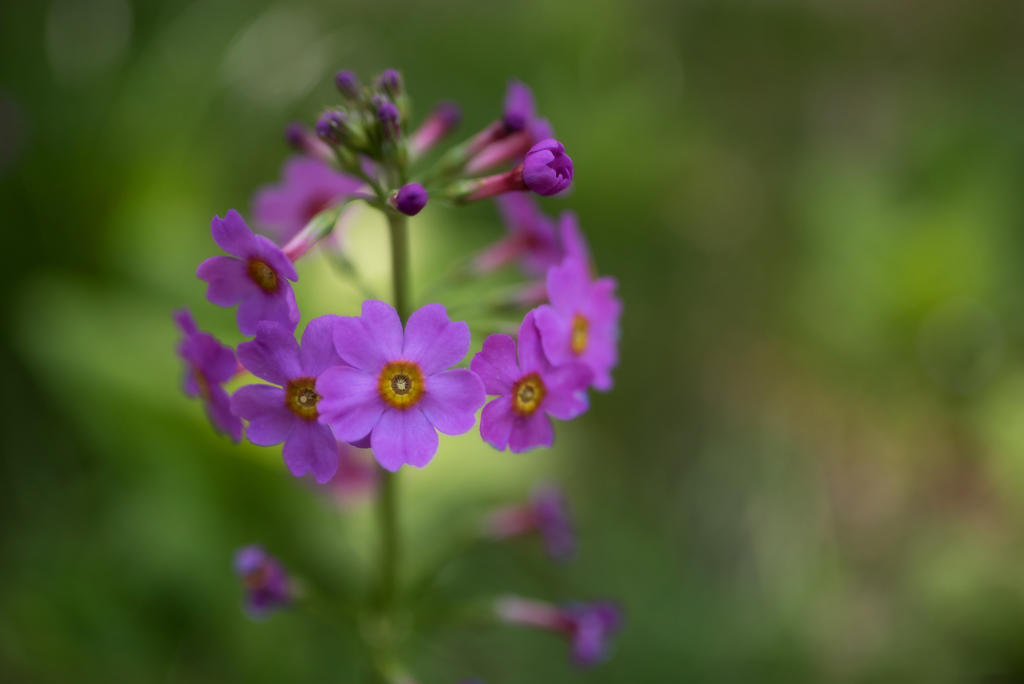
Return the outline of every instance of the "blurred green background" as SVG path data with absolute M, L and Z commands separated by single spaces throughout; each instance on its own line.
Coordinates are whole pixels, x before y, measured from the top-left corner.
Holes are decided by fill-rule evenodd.
M 365 79 L 386 66 L 402 68 L 420 116 L 439 98 L 462 103 L 467 135 L 496 117 L 507 77 L 526 80 L 576 163 L 575 193 L 544 206 L 577 210 L 602 273 L 616 275 L 626 305 L 617 386 L 579 420 L 559 426 L 556 448 L 519 456 L 492 451 L 475 434 L 446 439 L 430 468 L 402 474 L 408 579 L 426 567 L 488 506 L 522 497 L 537 479 L 555 478 L 569 490 L 579 519 L 583 553 L 568 567 L 552 567 L 534 540 L 476 548 L 444 571 L 440 594 L 463 600 L 508 591 L 548 599 L 615 597 L 625 605 L 629 619 L 611 662 L 589 673 L 571 670 L 563 643 L 546 635 L 498 628 L 437 629 L 410 643 L 407 662 L 425 684 L 480 677 L 492 684 L 561 682 L 1024 682 L 1024 4 L 1011 0 L 790 0 L 525 2 L 243 2 L 239 0 L 5 0 L 0 6 L 0 220 L 4 245 L 0 507 L 0 680 L 7 682 L 350 682 L 366 667 L 353 629 L 300 609 L 257 625 L 244 619 L 230 561 L 236 546 L 260 541 L 310 584 L 348 598 L 372 581 L 372 514 L 364 508 L 341 512 L 285 472 L 278 448 L 237 447 L 214 435 L 197 404 L 181 397 L 170 310 L 187 302 L 204 328 L 237 345 L 232 312 L 208 304 L 193 269 L 213 252 L 209 219 L 234 207 L 248 215 L 252 190 L 278 177 L 284 124 L 336 101 L 330 76 L 352 67 Z M 412 225 L 419 290 L 449 263 L 500 236 L 502 229 L 491 205 L 454 210 L 434 203 Z M 299 301 L 305 315 L 357 312 L 358 296 L 315 255 L 300 267 Z M 384 226 L 367 217 L 353 233 L 353 251 L 369 279 L 388 291 Z

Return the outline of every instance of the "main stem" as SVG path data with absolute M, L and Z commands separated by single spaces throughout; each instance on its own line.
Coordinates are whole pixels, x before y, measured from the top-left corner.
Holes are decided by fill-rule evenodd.
M 381 533 L 381 595 L 382 609 L 387 612 L 393 607 L 397 592 L 397 581 L 399 557 L 399 537 L 397 503 L 397 474 L 385 470 L 379 500 L 379 513 Z M 387 212 L 391 242 L 393 286 L 395 307 L 404 326 L 409 316 L 409 259 L 407 219 L 404 215 Z

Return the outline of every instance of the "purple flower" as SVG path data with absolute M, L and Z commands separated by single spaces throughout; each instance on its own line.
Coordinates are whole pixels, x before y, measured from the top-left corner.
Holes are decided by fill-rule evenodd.
M 592 275 L 594 271 L 592 255 L 587 241 L 580 228 L 576 214 L 570 210 L 565 210 L 559 217 L 559 237 L 565 256 L 582 261 L 587 267 L 588 273 Z
M 474 270 L 481 273 L 491 272 L 518 258 L 523 270 L 532 275 L 544 275 L 551 266 L 561 263 L 564 253 L 556 237 L 553 221 L 541 211 L 536 199 L 528 194 L 512 193 L 496 197 L 495 201 L 509 233 L 506 237 L 487 248 L 477 256 L 473 263 Z
M 413 216 L 419 213 L 426 205 L 428 201 L 428 194 L 425 188 L 421 185 L 417 183 L 412 183 L 404 185 L 395 195 L 390 198 L 391 205 L 400 212 L 409 216 Z
M 206 297 L 214 304 L 227 307 L 239 304 L 236 317 L 240 331 L 246 335 L 255 335 L 257 323 L 262 320 L 275 321 L 294 331 L 300 317 L 291 285 L 288 281 L 297 282 L 298 275 L 291 261 L 267 237 L 254 235 L 238 213 L 232 208 L 223 220 L 215 215 L 212 221 L 212 236 L 217 245 L 237 258 L 217 256 L 205 260 L 197 269 L 197 277 L 208 283 Z
M 490 513 L 485 522 L 485 531 L 490 538 L 500 540 L 519 536 L 535 531 L 540 533 L 549 556 L 556 561 L 565 561 L 570 559 L 576 554 L 576 541 L 573 523 L 563 492 L 558 486 L 548 484 L 536 488 L 530 500 L 522 504 L 502 507 Z
M 330 110 L 321 115 L 318 119 L 315 125 L 315 129 L 318 136 L 323 140 L 335 145 L 342 144 L 342 132 L 344 131 L 346 123 L 346 118 L 344 114 L 338 111 Z
M 547 292 L 551 304 L 539 306 L 535 313 L 535 320 L 545 354 L 552 364 L 559 365 L 575 360 L 586 364 L 593 372 L 593 386 L 602 391 L 609 391 L 613 385 L 611 372 L 618 364 L 619 321 L 622 311 L 622 302 L 614 295 L 617 285 L 615 278 L 605 277 L 592 280 L 587 266 L 581 259 L 568 257 L 561 265 L 549 269 L 547 277 Z
M 540 629 L 562 634 L 569 639 L 572 660 L 580 667 L 594 667 L 609 658 L 609 639 L 621 629 L 623 619 L 621 610 L 616 604 L 606 601 L 570 604 L 562 607 L 512 596 L 500 598 L 495 606 L 498 617 L 506 623 Z
M 360 92 L 360 83 L 358 78 L 352 71 L 344 70 L 338 72 L 335 77 L 335 84 L 340 93 L 349 99 L 358 99 Z
M 239 368 L 232 348 L 222 344 L 209 333 L 200 331 L 187 307 L 173 313 L 174 319 L 184 336 L 178 345 L 177 352 L 185 364 L 184 393 L 191 398 L 200 397 L 210 421 L 218 431 L 229 436 L 236 442 L 241 439 L 242 422 L 231 413 L 229 396 L 221 385 L 231 379 Z
M 519 362 L 516 361 L 516 344 L 507 334 L 492 335 L 485 340 L 481 351 L 471 361 L 471 370 L 479 376 L 488 395 L 500 395 L 485 406 L 481 416 L 480 433 L 482 438 L 500 451 L 509 448 L 516 454 L 538 446 L 550 446 L 554 440 L 554 430 L 549 415 L 562 420 L 574 419 L 588 409 L 586 390 L 594 375 L 587 366 L 569 359 L 561 365 L 553 366 L 545 357 L 534 321 L 534 311 L 526 315 L 519 332 Z
M 329 494 L 340 507 L 348 508 L 375 495 L 379 484 L 379 468 L 368 450 L 360 449 L 341 441 L 337 441 L 338 453 L 338 468 L 334 476 L 325 484 L 320 486 L 322 490 Z
M 535 103 L 533 94 L 530 88 L 517 79 L 512 78 L 508 83 L 504 100 L 504 106 L 503 121 L 506 128 L 509 132 L 519 131 L 528 127 L 535 115 Z
M 330 367 L 344 365 L 334 349 L 333 330 L 338 316 L 326 315 L 310 321 L 303 334 L 301 348 L 289 329 L 275 322 L 259 322 L 254 340 L 239 345 L 238 352 L 242 364 L 255 375 L 276 385 L 253 384 L 238 389 L 231 398 L 232 413 L 249 421 L 247 436 L 250 442 L 262 446 L 270 446 L 284 442 L 283 459 L 293 475 L 300 476 L 311 471 L 322 485 L 335 475 L 338 465 L 338 447 L 330 428 L 318 421 L 320 396 L 315 389 L 318 378 Z
M 384 70 L 378 78 L 377 83 L 378 88 L 386 92 L 390 97 L 394 98 L 398 97 L 402 94 L 403 86 L 403 80 L 400 72 L 394 69 L 389 69 Z
M 541 195 L 547 196 L 556 194 L 569 186 L 573 177 L 573 167 L 571 159 L 565 153 L 564 146 L 552 137 L 538 143 L 532 147 L 526 155 L 523 165 L 523 181 L 528 188 Z
M 383 101 L 378 104 L 377 115 L 379 121 L 386 124 L 395 122 L 399 119 L 400 115 L 398 108 L 394 103 L 387 101 Z
M 234 568 L 245 589 L 245 609 L 250 618 L 258 620 L 265 619 L 271 611 L 288 606 L 294 597 L 289 576 L 281 563 L 267 552 L 259 544 L 239 548 L 234 557 Z
M 429 463 L 438 448 L 437 431 L 451 435 L 466 433 L 475 423 L 475 412 L 485 401 L 484 388 L 479 378 L 468 369 L 444 370 L 464 359 L 470 345 L 470 332 L 466 322 L 450 322 L 444 306 L 430 303 L 410 315 L 404 331 L 397 312 L 387 304 L 374 300 L 363 301 L 361 317 L 340 317 L 335 326 L 334 339 L 337 352 L 351 367 L 332 368 L 322 375 L 315 389 L 323 398 L 320 404 L 321 422 L 330 424 L 339 439 L 353 443 L 369 435 L 374 455 L 385 470 L 396 471 L 404 464 L 422 467 Z
M 360 189 L 365 184 L 361 180 L 338 172 L 322 161 L 308 157 L 296 156 L 287 160 L 282 169 L 282 183 L 262 186 L 256 193 L 253 200 L 253 208 L 257 223 L 272 230 L 276 243 L 284 245 L 307 225 L 311 219 L 322 211 L 341 202 L 344 198 Z
M 565 615 L 569 624 L 568 635 L 570 639 L 572 657 L 575 663 L 582 667 L 593 667 L 605 661 L 609 655 L 609 647 L 608 642 L 613 635 L 620 630 L 623 622 L 621 609 L 614 603 L 606 601 L 588 603 L 572 604 L 565 608 Z

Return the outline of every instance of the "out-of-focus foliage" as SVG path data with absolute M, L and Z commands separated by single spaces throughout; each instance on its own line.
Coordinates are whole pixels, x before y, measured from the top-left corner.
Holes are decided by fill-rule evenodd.
M 0 4 L 0 218 L 4 245 L 0 507 L 0 680 L 12 682 L 353 682 L 363 664 L 356 635 L 327 616 L 296 611 L 257 625 L 244 619 L 229 560 L 235 547 L 258 540 L 313 585 L 344 599 L 369 582 L 372 521 L 368 511 L 340 514 L 287 474 L 277 450 L 233 446 L 214 436 L 197 406 L 180 396 L 170 309 L 188 302 L 203 327 L 237 344 L 232 312 L 206 304 L 194 267 L 213 251 L 208 221 L 233 206 L 246 214 L 251 190 L 278 177 L 284 124 L 336 100 L 330 77 L 336 69 L 402 68 L 420 115 L 442 97 L 463 103 L 466 135 L 496 116 L 507 76 L 529 82 L 576 164 L 575 192 L 547 209 L 576 208 L 602 272 L 618 276 L 626 306 L 616 390 L 594 398 L 590 415 L 559 428 L 556 449 L 519 456 L 494 453 L 472 434 L 446 441 L 430 469 L 403 474 L 409 576 L 424 570 L 486 506 L 523 495 L 540 476 L 561 479 L 579 510 L 583 554 L 570 568 L 552 568 L 535 543 L 479 548 L 443 572 L 438 593 L 468 599 L 504 589 L 548 599 L 618 597 L 629 621 L 611 662 L 588 674 L 570 670 L 563 645 L 545 634 L 455 627 L 412 642 L 410 665 L 426 684 L 479 676 L 494 684 L 537 682 L 1011 682 L 1024 678 L 1024 8 L 1004 0 L 803 0 L 488 2 L 316 2 L 8 0 Z M 432 204 L 412 225 L 419 291 L 447 265 L 502 233 L 491 205 L 455 210 Z M 355 313 L 359 297 L 314 256 L 296 288 L 305 314 Z M 386 295 L 388 275 L 383 226 L 367 219 L 353 237 L 356 259 Z

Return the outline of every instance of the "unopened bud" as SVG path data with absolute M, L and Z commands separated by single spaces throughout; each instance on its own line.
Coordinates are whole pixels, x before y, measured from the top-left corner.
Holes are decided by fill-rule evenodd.
M 335 83 L 336 87 L 342 95 L 351 100 L 355 100 L 359 99 L 361 87 L 358 77 L 351 71 L 347 70 L 343 70 L 338 72 L 335 77 Z
M 404 186 L 389 199 L 392 206 L 400 212 L 409 216 L 413 216 L 419 213 L 426 205 L 428 201 L 428 194 L 424 187 L 417 183 L 411 183 Z
M 573 177 L 573 165 L 562 144 L 554 139 L 547 139 L 533 146 L 526 155 L 522 168 L 523 182 L 531 190 L 541 195 L 547 196 L 556 194 L 569 186 Z

